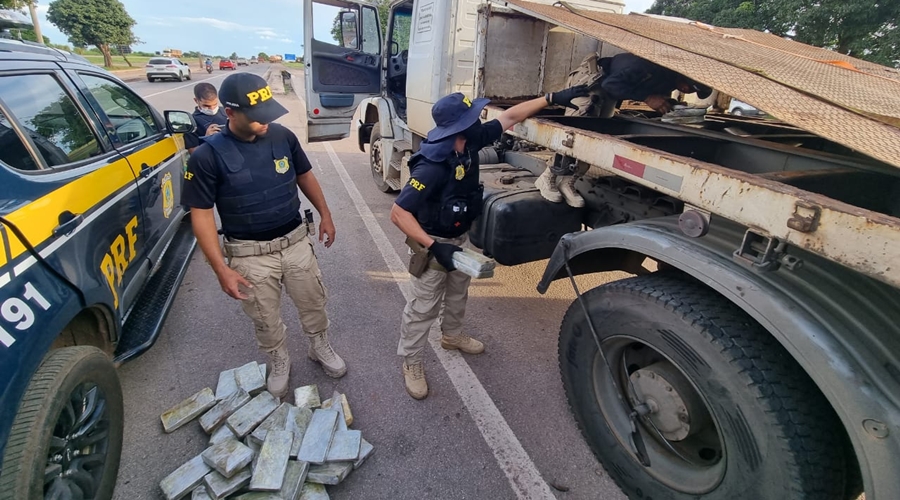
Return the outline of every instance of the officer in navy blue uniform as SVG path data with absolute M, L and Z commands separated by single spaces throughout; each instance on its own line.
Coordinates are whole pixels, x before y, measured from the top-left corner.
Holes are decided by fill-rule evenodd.
M 308 356 L 321 364 L 327 375 L 338 378 L 346 374 L 346 365 L 331 347 L 327 335 L 326 293 L 311 241 L 308 237 L 310 223 L 301 216 L 298 187 L 320 214 L 319 240 L 329 248 L 334 241 L 335 229 L 324 195 L 295 134 L 286 128 L 272 122 L 288 112 L 274 98 L 264 79 L 248 72 L 229 75 L 222 83 L 219 94 L 228 118 L 227 126 L 219 133 L 209 135 L 191 156 L 186 172 L 182 198 L 184 204 L 191 208 L 191 219 L 198 243 L 214 270 L 225 293 L 241 301 L 243 310 L 253 320 L 259 348 L 269 356 L 271 369 L 267 381 L 268 390 L 277 397 L 286 396 L 290 369 L 290 359 L 286 341 L 286 327 L 281 318 L 281 295 L 283 286 L 297 308 L 302 326 L 310 341 Z M 217 210 L 222 223 L 225 257 L 219 243 L 213 208 Z
M 184 135 L 185 147 L 192 153 L 204 137 L 218 132 L 227 124 L 227 117 L 224 109 L 220 104 L 216 89 L 211 83 L 201 82 L 193 87 L 194 101 L 196 105 L 193 116 L 197 125 L 195 132 Z
M 409 159 L 410 179 L 397 198 L 391 212 L 391 220 L 414 242 L 411 246 L 425 247 L 434 259 L 420 275 L 411 275 L 412 295 L 403 312 L 398 353 L 404 359 L 403 371 L 407 392 L 417 400 L 427 396 L 428 390 L 424 372 L 423 351 L 431 324 L 441 314 L 442 348 L 477 354 L 484 352 L 484 344 L 462 333 L 470 277 L 456 270 L 451 257 L 466 242 L 466 233 L 481 212 L 483 188 L 479 181 L 478 150 L 500 139 L 504 131 L 552 104 L 572 107 L 572 99 L 589 95 L 587 86 L 581 85 L 519 104 L 506 110 L 497 119 L 481 124 L 479 117 L 488 100 L 479 98 L 472 101 L 459 92 L 443 97 L 433 105 L 432 114 L 436 127 L 429 132 L 419 151 Z

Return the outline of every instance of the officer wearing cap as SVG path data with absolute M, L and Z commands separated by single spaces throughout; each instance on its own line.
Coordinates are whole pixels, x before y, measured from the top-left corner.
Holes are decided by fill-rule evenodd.
M 552 104 L 571 106 L 571 99 L 588 95 L 587 86 L 581 85 L 519 104 L 506 110 L 497 119 L 481 124 L 479 117 L 488 99 L 471 100 L 459 92 L 441 98 L 431 109 L 436 127 L 429 132 L 419 151 L 409 159 L 410 179 L 396 199 L 391 212 L 391 220 L 415 245 L 427 248 L 432 262 L 419 276 L 411 275 L 412 295 L 403 312 L 398 353 L 403 359 L 403 371 L 407 392 L 415 399 L 425 398 L 428 393 L 423 361 L 423 351 L 431 324 L 441 314 L 442 348 L 477 355 L 485 351 L 483 343 L 464 334 L 462 325 L 471 277 L 456 270 L 451 257 L 466 242 L 466 233 L 481 210 L 483 189 L 479 182 L 478 150 L 500 139 L 504 131 Z
M 326 293 L 311 241 L 308 237 L 309 221 L 305 224 L 301 215 L 298 187 L 318 212 L 321 220 L 319 240 L 329 247 L 334 243 L 335 228 L 320 185 L 311 171 L 311 165 L 295 134 L 274 121 L 288 112 L 276 101 L 264 79 L 251 73 L 238 73 L 226 77 L 219 91 L 219 98 L 226 110 L 228 124 L 221 132 L 207 137 L 191 156 L 185 174 L 182 201 L 190 209 L 194 232 L 225 293 L 241 301 L 243 310 L 253 320 L 259 348 L 268 355 L 271 367 L 267 381 L 268 391 L 280 398 L 287 393 L 290 363 L 286 339 L 286 328 L 281 317 L 282 284 L 298 310 L 302 326 L 309 339 L 309 358 L 320 363 L 328 376 L 341 377 L 346 373 L 346 365 L 329 344 L 327 333 L 329 322 L 325 311 Z M 226 261 L 219 243 L 213 210 L 214 205 L 221 219 Z

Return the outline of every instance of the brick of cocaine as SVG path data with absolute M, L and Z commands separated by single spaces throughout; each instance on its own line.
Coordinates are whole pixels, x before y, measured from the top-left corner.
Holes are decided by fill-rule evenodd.
M 277 491 L 281 489 L 287 468 L 291 446 L 293 439 L 293 432 L 274 430 L 268 432 L 259 454 L 259 457 L 255 466 L 249 488 L 254 491 Z
M 244 468 L 230 478 L 226 478 L 218 472 L 214 471 L 208 474 L 203 478 L 210 495 L 217 500 L 223 499 L 239 490 L 248 484 L 251 479 L 251 472 L 249 468 Z
M 189 461 L 182 465 L 166 477 L 160 482 L 160 486 L 167 500 L 176 500 L 185 496 L 189 493 L 202 482 L 204 476 L 211 471 L 210 467 L 204 462 L 201 455 L 197 455 Z
M 203 451 L 201 455 L 206 464 L 217 471 L 226 478 L 231 478 L 239 471 L 247 466 L 253 460 L 253 450 L 233 438 L 212 446 Z
M 280 493 L 281 497 L 285 500 L 297 500 L 300 496 L 302 488 L 307 476 L 309 465 L 307 462 L 289 460 L 286 472 Z
M 346 462 L 337 462 L 321 465 L 311 465 L 307 477 L 307 482 L 329 485 L 337 485 L 345 479 L 354 468 L 352 463 Z
M 287 403 L 283 403 L 270 415 L 250 434 L 249 438 L 261 445 L 265 440 L 267 433 L 271 430 L 286 430 L 286 423 L 292 405 Z
M 374 446 L 364 439 L 361 440 L 360 454 L 359 458 L 354 464 L 354 469 L 358 469 L 366 460 L 370 456 L 374 453 Z
M 207 492 L 205 485 L 200 485 L 195 488 L 192 492 L 191 499 L 194 500 L 214 500 Z
M 346 394 L 339 394 L 336 390 L 332 397 L 322 403 L 322 409 L 332 409 L 341 413 L 341 419 L 339 422 L 339 430 L 346 430 L 353 422 L 353 417 Z M 341 405 L 337 406 L 333 406 L 333 401 L 337 398 L 341 401 Z
M 161 415 L 162 424 L 166 433 L 170 433 L 184 425 L 210 408 L 215 404 L 215 396 L 210 388 L 205 388 L 168 410 Z
M 242 438 L 251 432 L 254 428 L 268 417 L 279 405 L 278 401 L 267 391 L 263 391 L 234 413 L 225 422 L 238 438 Z
M 227 439 L 237 439 L 237 436 L 233 432 L 227 425 L 223 425 L 218 428 L 211 434 L 209 442 L 209 446 L 215 445 Z
M 306 482 L 303 486 L 299 500 L 331 500 L 324 485 L 315 483 Z
M 315 411 L 305 433 L 298 455 L 298 460 L 309 462 L 312 464 L 319 464 L 324 463 L 329 448 L 335 431 L 337 427 L 338 412 L 331 410 L 320 410 Z
M 464 248 L 462 252 L 454 252 L 452 256 L 453 262 L 457 270 L 462 272 L 477 279 L 493 277 L 496 262 L 485 256 Z
M 308 408 L 298 408 L 291 405 L 286 425 L 286 430 L 291 430 L 294 434 L 294 440 L 291 449 L 291 458 L 296 458 L 300 448 L 307 428 L 312 417 L 312 410 Z
M 294 393 L 295 399 L 295 405 L 299 408 L 304 408 L 315 409 L 321 406 L 320 398 L 317 385 L 312 385 L 296 388 Z
M 235 370 L 235 377 L 238 387 L 244 390 L 253 396 L 265 388 L 266 384 L 264 377 L 262 377 L 258 364 L 254 361 L 246 364 L 240 367 Z
M 361 431 L 355 430 L 339 430 L 334 433 L 331 445 L 327 453 L 326 460 L 328 462 L 348 461 L 353 462 L 358 461 L 361 448 Z
M 221 400 L 207 412 L 200 417 L 199 421 L 201 426 L 205 432 L 210 433 L 217 429 L 227 418 L 244 405 L 250 401 L 250 395 L 242 389 L 238 389 L 237 391 Z
M 220 400 L 224 399 L 238 390 L 238 386 L 234 374 L 237 369 L 229 369 L 220 373 L 215 393 L 216 400 Z

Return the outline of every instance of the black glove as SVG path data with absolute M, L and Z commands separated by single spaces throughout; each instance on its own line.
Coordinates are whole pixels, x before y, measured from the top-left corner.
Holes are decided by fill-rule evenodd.
M 462 251 L 461 247 L 447 243 L 442 243 L 435 241 L 428 249 L 434 256 L 438 263 L 442 265 L 447 271 L 454 271 L 456 268 L 453 263 L 452 256 L 454 252 Z
M 558 92 L 550 93 L 545 96 L 546 100 L 551 104 L 561 105 L 573 109 L 577 109 L 579 107 L 571 103 L 572 99 L 580 97 L 585 97 L 589 95 L 589 87 L 586 85 L 580 85 L 562 90 Z

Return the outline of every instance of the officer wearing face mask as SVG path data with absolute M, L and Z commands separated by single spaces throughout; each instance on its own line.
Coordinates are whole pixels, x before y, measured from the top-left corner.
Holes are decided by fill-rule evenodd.
M 219 132 L 227 124 L 227 117 L 224 108 L 220 104 L 216 88 L 210 83 L 203 82 L 194 86 L 194 101 L 196 105 L 193 115 L 198 129 L 193 133 L 184 135 L 185 147 L 192 153 L 195 148 L 199 146 L 202 138 Z
M 481 124 L 479 117 L 488 99 L 471 99 L 458 92 L 439 99 L 431 110 L 436 127 L 429 132 L 419 151 L 409 159 L 410 179 L 396 199 L 391 212 L 391 219 L 407 236 L 411 247 L 427 251 L 426 265 L 417 270 L 411 265 L 412 296 L 403 311 L 398 355 L 403 357 L 403 372 L 407 391 L 414 399 L 424 399 L 428 393 L 423 361 L 423 351 L 431 325 L 441 312 L 442 348 L 472 354 L 481 354 L 485 348 L 483 343 L 463 333 L 463 320 L 471 277 L 455 269 L 452 256 L 466 242 L 466 233 L 481 211 L 483 188 L 479 181 L 478 151 L 499 140 L 503 132 L 552 104 L 570 107 L 572 99 L 588 95 L 588 86 L 580 85 L 519 104 L 506 110 L 497 119 Z

